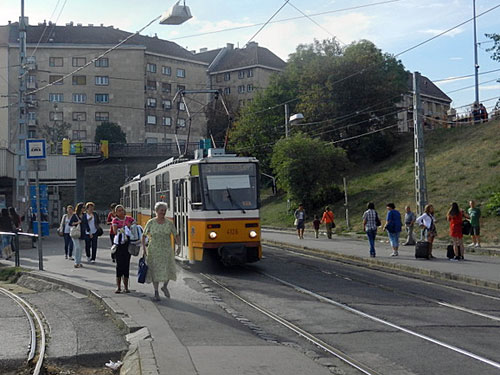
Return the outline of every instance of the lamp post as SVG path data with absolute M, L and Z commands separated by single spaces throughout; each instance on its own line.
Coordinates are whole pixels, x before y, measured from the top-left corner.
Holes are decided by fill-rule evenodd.
M 477 42 L 476 21 L 476 2 L 477 1 L 473 0 L 473 17 L 474 39 L 474 53 L 475 75 L 475 101 L 479 106 L 479 95 L 478 78 L 479 70 L 478 57 Z
M 289 132 L 289 126 L 298 123 L 304 119 L 304 117 L 302 113 L 293 114 L 292 116 L 289 116 L 289 106 L 287 102 L 284 106 L 285 108 L 285 138 L 288 138 Z

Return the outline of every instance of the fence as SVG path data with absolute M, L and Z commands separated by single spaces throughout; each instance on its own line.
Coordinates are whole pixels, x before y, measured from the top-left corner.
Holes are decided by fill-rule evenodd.
M 14 254 L 15 258 L 15 265 L 16 267 L 20 267 L 20 245 L 19 238 L 20 236 L 24 236 L 38 239 L 39 236 L 37 234 L 15 231 L 17 232 L 11 233 L 13 232 L 0 232 L 0 237 L 3 236 L 10 236 L 11 238 L 10 245 L 13 249 Z M 0 245 L 3 246 L 3 241 L 0 241 Z M 3 257 L 4 248 L 2 248 L 2 255 Z

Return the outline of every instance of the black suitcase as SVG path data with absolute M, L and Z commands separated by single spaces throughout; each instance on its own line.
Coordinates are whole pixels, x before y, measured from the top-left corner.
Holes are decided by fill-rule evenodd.
M 447 248 L 447 258 L 450 259 L 454 258 L 455 256 L 453 245 L 448 245 Z
M 429 259 L 430 257 L 429 251 L 430 249 L 430 243 L 425 241 L 418 241 L 415 246 L 415 258 L 420 258 Z

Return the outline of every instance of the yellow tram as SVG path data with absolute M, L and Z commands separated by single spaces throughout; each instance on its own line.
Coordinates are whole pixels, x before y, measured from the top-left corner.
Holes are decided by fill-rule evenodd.
M 258 261 L 262 255 L 259 208 L 258 160 L 252 157 L 239 157 L 225 153 L 223 149 L 209 149 L 206 157 L 200 149 L 194 160 L 178 159 L 173 158 L 161 163 L 153 170 L 143 176 L 137 175 L 121 187 L 121 201 L 127 212 L 133 216 L 143 227 L 153 215 L 156 202 L 165 202 L 168 206 L 167 215 L 175 224 L 181 239 L 181 252 L 176 256 L 178 260 L 191 262 L 202 261 L 206 256 L 215 255 L 226 265 L 241 264 Z

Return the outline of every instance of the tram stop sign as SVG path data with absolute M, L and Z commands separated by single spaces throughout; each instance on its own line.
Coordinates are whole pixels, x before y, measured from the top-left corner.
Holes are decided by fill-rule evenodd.
M 45 139 L 29 139 L 27 140 L 26 141 L 26 158 L 30 160 L 37 159 L 45 159 L 46 157 L 46 143 Z

